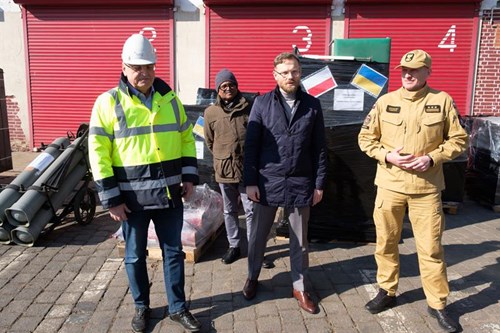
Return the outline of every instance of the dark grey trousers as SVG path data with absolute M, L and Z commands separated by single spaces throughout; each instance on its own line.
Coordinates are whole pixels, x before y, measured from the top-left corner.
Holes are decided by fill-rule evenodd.
M 304 275 L 306 275 L 309 266 L 307 234 L 310 211 L 310 206 L 304 207 L 284 208 L 284 218 L 287 218 L 289 222 L 289 248 L 290 256 L 291 276 L 293 283 L 293 288 L 299 291 L 304 291 Z M 254 211 L 248 249 L 248 279 L 257 280 L 260 274 L 267 243 L 267 237 L 272 227 L 278 207 L 274 207 L 266 206 L 254 203 Z

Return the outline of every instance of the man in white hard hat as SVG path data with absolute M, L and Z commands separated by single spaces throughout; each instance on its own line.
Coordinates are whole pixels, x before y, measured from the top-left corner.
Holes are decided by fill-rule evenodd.
M 377 265 L 377 281 L 380 288 L 378 294 L 365 305 L 366 309 L 371 313 L 375 314 L 395 306 L 400 271 L 398 246 L 401 236 L 403 220 L 407 209 L 414 235 L 422 284 L 428 306 L 427 312 L 437 319 L 440 326 L 447 332 L 454 332 L 458 330 L 458 325 L 447 313 L 445 308 L 449 291 L 443 247 L 441 241 L 445 225 L 440 193 L 444 188 L 443 163 L 457 157 L 466 149 L 468 138 L 466 131 L 461 126 L 459 116 L 451 96 L 445 92 L 430 88 L 426 81 L 431 74 L 432 62 L 431 57 L 427 52 L 418 49 L 405 53 L 396 69 L 400 67 L 402 87 L 379 98 L 366 118 L 359 134 L 359 147 L 369 156 L 378 161 L 376 178 L 377 194 L 373 216 L 377 235 L 375 254 Z
M 103 207 L 108 209 L 112 219 L 121 223 L 125 244 L 125 265 L 135 309 L 132 325 L 133 332 L 143 332 L 147 329 L 150 313 L 150 286 L 146 262 L 146 253 L 149 222 L 153 222 L 163 256 L 164 281 L 167 295 L 170 318 L 192 332 L 199 331 L 201 325 L 187 309 L 184 288 L 184 253 L 182 249 L 181 234 L 183 223 L 183 198 L 187 199 L 192 194 L 193 186 L 198 183 L 198 176 L 195 143 L 191 127 L 181 102 L 168 84 L 155 76 L 156 53 L 150 41 L 140 34 L 134 34 L 127 39 L 123 47 L 122 58 L 122 74 L 118 87 L 100 95 L 95 102 L 90 122 L 89 157 L 93 175 Z

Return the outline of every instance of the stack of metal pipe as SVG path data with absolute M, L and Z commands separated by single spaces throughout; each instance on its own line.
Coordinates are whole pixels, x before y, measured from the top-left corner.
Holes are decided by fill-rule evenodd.
M 33 246 L 36 240 L 48 223 L 57 217 L 57 212 L 71 194 L 88 171 L 87 154 L 87 133 L 79 137 L 70 144 L 68 138 L 61 137 L 57 139 L 34 160 L 0 193 L 0 243 L 7 244 L 12 242 L 24 246 Z

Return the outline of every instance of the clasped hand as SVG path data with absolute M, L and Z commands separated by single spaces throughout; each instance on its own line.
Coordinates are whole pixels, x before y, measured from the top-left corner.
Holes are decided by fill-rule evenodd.
M 423 172 L 429 169 L 431 163 L 431 159 L 428 155 L 420 156 L 416 156 L 412 154 L 400 154 L 404 147 L 400 147 L 393 150 L 386 155 L 386 161 L 404 170 L 411 170 L 419 172 Z

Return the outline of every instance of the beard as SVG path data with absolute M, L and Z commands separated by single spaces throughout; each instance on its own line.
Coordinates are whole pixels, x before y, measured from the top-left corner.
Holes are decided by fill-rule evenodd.
M 279 86 L 282 90 L 288 94 L 292 94 L 296 93 L 299 87 L 299 82 L 298 82 L 294 80 L 293 81 L 283 82 L 280 83 Z

